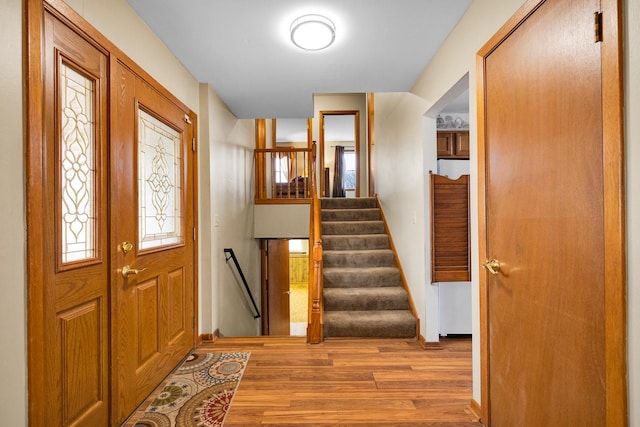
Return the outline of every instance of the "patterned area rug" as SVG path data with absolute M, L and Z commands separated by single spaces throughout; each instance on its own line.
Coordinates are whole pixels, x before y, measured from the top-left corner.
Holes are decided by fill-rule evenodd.
M 135 427 L 204 427 L 222 426 L 249 359 L 250 353 L 246 352 L 220 353 L 200 353 L 194 352 L 167 382 L 146 410 L 143 416 L 136 422 Z

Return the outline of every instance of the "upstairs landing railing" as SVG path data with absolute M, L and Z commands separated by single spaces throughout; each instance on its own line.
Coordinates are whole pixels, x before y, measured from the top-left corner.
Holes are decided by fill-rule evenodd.
M 255 156 L 256 179 L 255 204 L 276 204 L 309 203 L 311 196 L 311 188 L 312 152 L 313 148 L 266 148 L 254 150 Z

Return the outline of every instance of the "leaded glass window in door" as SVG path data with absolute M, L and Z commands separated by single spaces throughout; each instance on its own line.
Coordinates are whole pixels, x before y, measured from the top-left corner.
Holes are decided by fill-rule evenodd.
M 183 243 L 182 218 L 182 171 L 181 134 L 177 131 L 144 110 L 138 109 L 138 158 L 139 248 L 144 250 Z
M 96 225 L 96 150 L 94 109 L 95 81 L 72 68 L 65 63 L 61 63 L 59 71 L 59 85 L 61 108 L 60 121 L 61 129 L 59 174 L 60 178 L 61 246 L 60 251 L 63 263 L 77 262 L 97 258 Z

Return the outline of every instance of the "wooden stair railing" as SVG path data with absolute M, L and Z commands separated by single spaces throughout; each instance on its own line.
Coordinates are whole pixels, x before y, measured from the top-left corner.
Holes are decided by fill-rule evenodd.
M 311 195 L 311 178 L 312 148 L 296 148 L 285 147 L 281 148 L 263 148 L 254 150 L 255 162 L 255 203 L 259 204 L 278 203 L 309 203 Z M 276 164 L 281 168 L 285 166 L 286 170 L 277 170 Z
M 307 336 L 307 342 L 315 344 L 323 342 L 323 305 L 322 301 L 323 285 L 323 280 L 322 263 L 323 255 L 321 229 L 320 202 L 318 195 L 316 163 L 316 144 L 314 141 L 312 145 L 310 176 L 311 197 L 310 216 L 310 243 L 312 246 L 309 257 L 310 268 L 309 283 L 309 310 Z

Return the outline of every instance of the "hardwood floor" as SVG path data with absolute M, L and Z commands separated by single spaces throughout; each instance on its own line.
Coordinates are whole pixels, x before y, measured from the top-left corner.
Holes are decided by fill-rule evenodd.
M 472 397 L 471 368 L 471 339 L 442 339 L 442 350 L 423 350 L 414 339 L 330 339 L 321 344 L 307 345 L 304 337 L 256 337 L 228 338 L 224 337 L 211 344 L 202 345 L 199 349 L 209 351 L 251 351 L 250 360 L 225 421 L 225 426 L 349 426 L 354 425 L 371 426 L 478 427 L 482 426 L 468 408 Z

